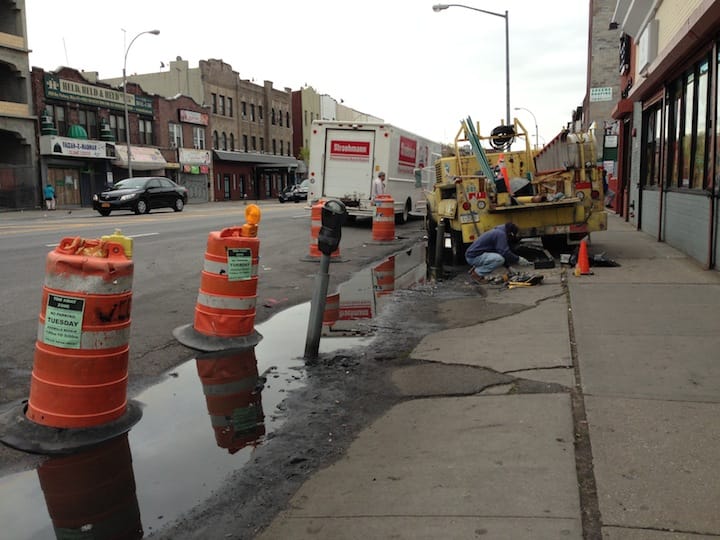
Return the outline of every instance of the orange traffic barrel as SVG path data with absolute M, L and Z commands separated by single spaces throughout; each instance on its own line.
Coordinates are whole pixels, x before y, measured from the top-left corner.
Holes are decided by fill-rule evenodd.
M 206 403 L 217 445 L 232 454 L 247 446 L 256 442 L 265 434 L 264 415 L 262 408 L 261 393 L 264 381 L 258 374 L 254 346 L 243 349 L 225 351 L 211 355 L 204 355 L 196 359 L 198 374 L 202 382 Z
M 48 254 L 28 404 L 26 416 L 35 423 L 57 428 L 83 428 L 109 423 L 123 416 L 127 407 L 127 378 L 133 269 L 133 263 L 120 243 L 76 238 L 64 238 L 56 249 Z
M 395 257 L 391 256 L 380 264 L 372 269 L 373 283 L 375 294 L 379 296 L 391 294 L 395 288 Z
M 320 230 L 322 226 L 322 211 L 325 201 L 321 199 L 311 206 L 311 211 L 310 234 L 309 253 L 305 260 L 319 260 L 323 255 L 318 246 L 318 239 Z M 331 258 L 340 258 L 340 252 L 339 247 L 331 253 Z
M 214 231 L 209 234 L 194 317 L 194 329 L 205 336 L 224 337 L 248 336 L 253 333 L 254 327 L 257 285 L 258 281 L 258 265 L 260 241 L 257 237 L 241 236 L 242 228 L 232 227 L 219 231 Z
M 340 293 L 336 293 L 331 295 L 327 295 L 326 298 L 325 309 L 323 315 L 323 326 L 331 326 L 337 322 L 339 318 L 340 308 Z
M 377 195 L 374 200 L 375 210 L 372 226 L 372 239 L 375 241 L 391 241 L 395 239 L 395 226 L 394 201 L 390 195 Z
M 131 540 L 144 538 L 137 496 L 130 449 L 126 433 L 83 452 L 67 456 L 48 459 L 37 468 L 37 472 L 48 510 L 57 538 L 84 538 L 88 531 L 92 531 L 92 538 L 123 539 Z

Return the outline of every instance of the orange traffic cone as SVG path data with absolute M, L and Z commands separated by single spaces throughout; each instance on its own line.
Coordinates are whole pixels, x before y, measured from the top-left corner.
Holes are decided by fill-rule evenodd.
M 576 276 L 585 275 L 592 275 L 589 266 L 589 262 L 587 248 L 587 240 L 583 239 L 580 244 L 577 262 L 574 272 Z

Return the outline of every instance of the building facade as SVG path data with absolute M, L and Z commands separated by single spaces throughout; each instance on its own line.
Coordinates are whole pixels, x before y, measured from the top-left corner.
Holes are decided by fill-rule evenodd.
M 0 3 L 0 209 L 18 209 L 39 207 L 42 201 L 40 187 L 37 182 L 37 144 L 36 140 L 37 118 L 32 107 L 32 96 L 25 8 L 25 0 L 11 0 Z
M 298 162 L 293 155 L 293 137 L 291 91 L 275 89 L 271 81 L 264 81 L 263 86 L 242 78 L 229 64 L 217 59 L 201 60 L 196 68 L 191 68 L 188 62 L 179 57 L 170 63 L 167 71 L 144 74 L 132 74 L 128 79 L 157 94 L 168 96 L 184 93 L 209 109 L 210 129 L 208 149 L 212 150 L 212 176 L 210 194 L 212 200 L 262 199 L 276 196 L 286 186 L 295 181 Z M 104 79 L 108 83 L 117 84 L 119 79 Z
M 619 28 L 622 33 L 618 57 L 622 92 L 613 114 L 622 126 L 619 133 L 619 175 L 626 202 L 626 218 L 642 230 L 684 252 L 708 268 L 717 268 L 720 187 L 720 99 L 720 59 L 720 2 L 699 0 L 660 0 L 644 3 L 618 0 L 610 24 Z

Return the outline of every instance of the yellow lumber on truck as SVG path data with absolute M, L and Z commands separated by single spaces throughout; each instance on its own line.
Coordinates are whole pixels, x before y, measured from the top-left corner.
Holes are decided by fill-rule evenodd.
M 434 252 L 438 226 L 442 227 L 446 243 L 450 244 L 453 264 L 465 264 L 464 254 L 467 247 L 484 232 L 510 220 L 518 226 L 522 237 L 540 237 L 547 249 L 565 248 L 593 232 L 607 229 L 607 214 L 604 207 L 602 171 L 597 167 L 595 144 L 591 133 L 577 133 L 553 140 L 559 146 L 555 149 L 544 147 L 543 152 L 562 150 L 561 154 L 574 157 L 563 161 L 563 166 L 552 170 L 537 171 L 535 161 L 536 153 L 532 150 L 527 130 L 516 118 L 512 125 L 500 125 L 484 137 L 468 118 L 462 125 L 455 138 L 454 155 L 439 159 L 435 164 L 435 184 L 427 196 L 427 219 L 431 258 Z

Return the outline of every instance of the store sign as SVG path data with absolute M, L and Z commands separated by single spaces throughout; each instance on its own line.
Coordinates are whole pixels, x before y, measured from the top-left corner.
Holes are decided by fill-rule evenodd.
M 612 87 L 595 87 L 590 89 L 590 102 L 599 102 L 612 101 Z
M 211 164 L 211 156 L 209 150 L 192 149 L 184 148 L 178 148 L 178 158 L 181 163 L 186 164 L 209 165 Z
M 207 126 L 209 123 L 209 118 L 208 114 L 189 110 L 179 109 L 179 118 L 181 122 L 189 123 Z
M 114 146 L 103 141 L 91 140 L 85 140 L 49 135 L 40 136 L 40 151 L 41 155 L 47 155 L 66 156 L 88 158 L 115 158 Z
M 44 77 L 45 97 L 78 103 L 82 103 L 115 109 L 124 109 L 123 98 L 123 92 L 114 89 L 63 79 L 51 74 L 46 73 Z M 144 96 L 137 96 L 133 94 L 127 94 L 127 104 L 128 110 L 137 113 L 153 115 L 152 99 Z

